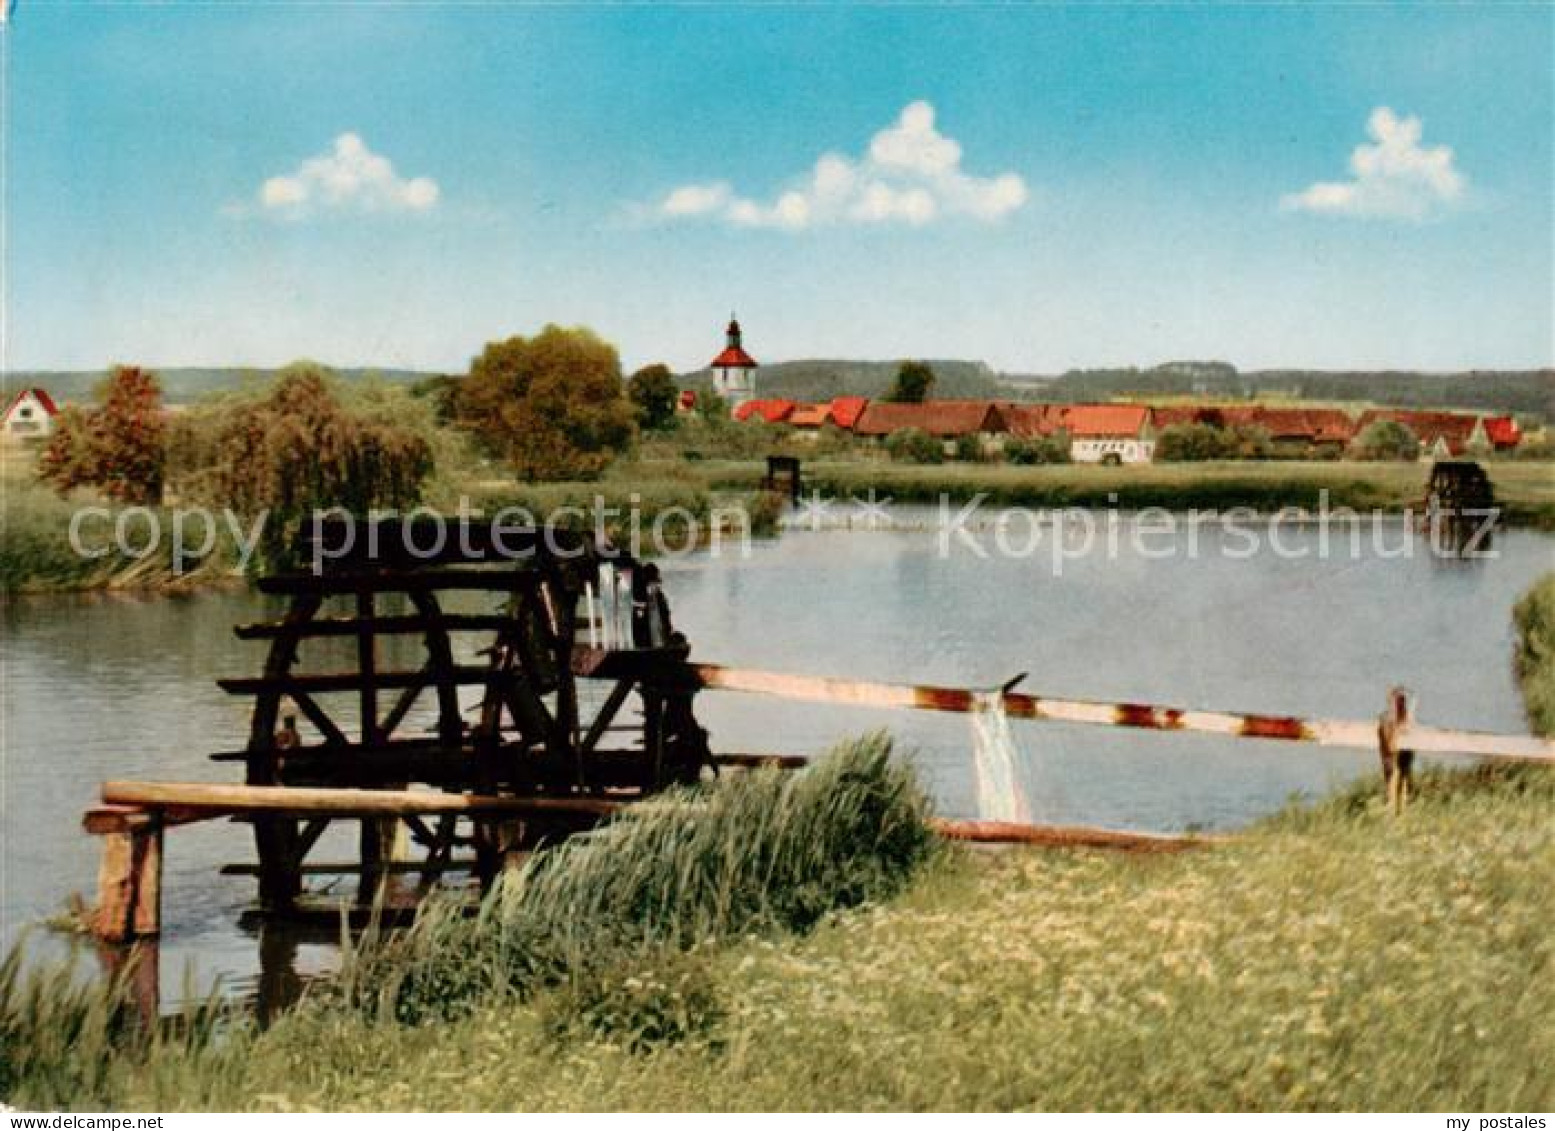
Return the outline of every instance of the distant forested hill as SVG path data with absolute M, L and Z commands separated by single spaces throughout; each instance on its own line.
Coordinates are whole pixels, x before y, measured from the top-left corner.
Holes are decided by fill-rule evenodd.
M 804 401 L 820 401 L 843 395 L 878 397 L 888 392 L 894 381 L 900 361 L 804 360 L 763 365 L 757 372 L 757 395 L 763 397 L 778 397 Z M 1000 384 L 997 374 L 983 362 L 969 361 L 929 360 L 937 378 L 932 395 L 937 399 L 956 398 L 982 399 L 1012 396 L 1012 391 Z M 681 376 L 680 381 L 688 387 L 698 389 L 711 388 L 711 370 L 704 369 Z
M 232 367 L 175 367 L 155 370 L 161 379 L 165 400 L 174 404 L 191 402 L 209 393 L 240 389 L 246 385 L 263 383 L 274 377 L 279 370 L 272 368 Z M 90 399 L 93 388 L 106 376 L 106 371 L 32 371 L 10 371 L 3 380 L 3 392 L 7 399 L 18 389 L 33 386 L 43 387 L 59 402 L 82 402 Z M 373 376 L 383 381 L 413 383 L 434 374 L 419 371 L 387 368 L 347 368 L 333 371 L 349 381 Z
M 1439 374 L 1399 371 L 1241 370 L 1225 362 L 1174 362 L 1153 367 L 1075 370 L 1059 375 L 1001 374 L 979 361 L 930 360 L 937 377 L 934 398 L 1045 400 L 1071 402 L 1133 397 L 1138 399 L 1196 396 L 1212 399 L 1278 398 L 1338 402 L 1370 402 L 1402 407 L 1458 408 L 1529 415 L 1555 421 L 1555 369 L 1510 371 L 1486 370 Z M 899 361 L 803 360 L 771 364 L 758 369 L 758 394 L 807 401 L 822 401 L 838 395 L 882 396 L 893 384 Z M 245 367 L 203 368 L 158 369 L 169 403 L 186 403 L 212 392 L 235 389 L 272 378 L 277 370 Z M 86 400 L 104 371 L 16 371 L 7 375 L 0 390 L 6 398 L 20 388 L 38 384 L 62 402 Z M 363 367 L 335 370 L 345 380 L 375 377 L 390 382 L 414 383 L 435 374 L 413 370 Z M 711 370 L 704 369 L 680 376 L 687 388 L 711 388 Z
M 1102 400 L 1117 397 L 1137 398 L 1191 396 L 1220 399 L 1283 398 L 1317 401 L 1368 402 L 1403 407 L 1461 408 L 1503 413 L 1520 413 L 1555 420 L 1555 369 L 1509 371 L 1483 370 L 1459 372 L 1268 370 L 1242 372 L 1224 362 L 1176 362 L 1150 368 L 1072 370 L 1056 377 L 1007 375 L 1004 379 L 1018 384 L 1033 397 L 1058 401 Z

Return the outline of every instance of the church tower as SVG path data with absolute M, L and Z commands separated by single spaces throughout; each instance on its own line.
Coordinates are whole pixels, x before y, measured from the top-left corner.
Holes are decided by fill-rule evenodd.
M 715 392 L 728 402 L 731 412 L 754 397 L 754 373 L 759 363 L 743 350 L 741 328 L 736 318 L 732 315 L 726 331 L 726 348 L 711 362 Z

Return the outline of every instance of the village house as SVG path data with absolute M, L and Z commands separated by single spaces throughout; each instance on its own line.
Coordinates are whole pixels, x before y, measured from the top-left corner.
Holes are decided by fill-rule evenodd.
M 1363 433 L 1368 426 L 1379 421 L 1395 421 L 1408 427 L 1420 441 L 1422 459 L 1441 459 L 1492 451 L 1493 444 L 1482 417 L 1463 413 L 1410 410 L 1373 409 L 1363 413 L 1357 423 L 1357 435 Z M 1497 429 L 1504 437 L 1506 429 L 1502 426 Z
M 1517 448 L 1521 442 L 1522 434 L 1516 419 L 1510 416 L 1483 417 L 1483 425 L 1487 438 L 1495 451 L 1509 451 Z
M 23 440 L 45 438 L 51 434 L 59 410 L 49 393 L 42 388 L 32 387 L 19 391 L 12 399 L 0 417 L 0 436 L 7 440 Z
M 800 406 L 793 400 L 778 398 L 765 398 L 749 400 L 735 406 L 732 411 L 733 420 L 743 422 L 753 419 L 759 419 L 769 424 L 788 423 L 794 413 Z
M 1154 426 L 1157 436 L 1167 428 L 1185 424 L 1200 424 L 1221 428 L 1261 429 L 1268 437 L 1273 455 L 1291 458 L 1334 457 L 1340 455 L 1354 437 L 1356 426 L 1352 416 L 1340 409 L 1251 405 L 1180 405 L 1157 406 L 1153 410 Z
M 1080 463 L 1124 464 L 1148 463 L 1153 459 L 1156 432 L 1148 406 L 1131 404 L 1067 405 L 1026 404 L 1005 406 L 1011 434 L 1023 438 L 1045 437 L 1063 433 L 1069 438 L 1071 460 Z
M 942 441 L 948 454 L 953 452 L 957 439 L 975 436 L 985 451 L 997 447 L 999 436 L 1009 430 L 1001 406 L 992 401 L 946 400 L 931 400 L 919 403 L 903 403 L 884 401 L 870 401 L 857 418 L 852 429 L 855 435 L 880 441 L 893 433 L 909 429 L 916 429 Z
M 854 396 L 834 397 L 830 402 L 815 404 L 798 403 L 784 422 L 802 434 L 813 438 L 825 427 L 829 425 L 844 431 L 852 431 L 860 415 L 869 403 L 868 398 Z
M 1061 417 L 1061 429 L 1070 436 L 1070 459 L 1076 463 L 1135 464 L 1151 462 L 1154 454 L 1155 434 L 1150 409 L 1143 405 L 1121 404 L 1067 406 Z

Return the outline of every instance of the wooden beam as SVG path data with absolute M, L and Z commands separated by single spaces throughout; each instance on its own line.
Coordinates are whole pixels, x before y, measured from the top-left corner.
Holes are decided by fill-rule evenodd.
M 380 672 L 374 675 L 357 671 L 271 677 L 251 677 L 218 679 L 218 685 L 230 694 L 255 695 L 270 692 L 294 695 L 298 692 L 309 693 L 355 692 L 372 683 L 383 689 L 401 689 L 424 684 L 428 677 L 427 671 L 419 669 Z M 462 685 L 483 685 L 493 678 L 493 671 L 486 666 L 463 665 L 452 668 L 444 677 L 445 681 Z
M 981 694 L 973 689 L 832 678 L 664 660 L 643 667 L 627 654 L 611 654 L 605 657 L 581 657 L 591 676 L 609 678 L 638 674 L 648 683 L 671 688 L 703 688 L 756 693 L 801 700 L 888 709 L 913 709 L 965 713 L 976 711 Z M 1331 747 L 1376 749 L 1376 722 L 1196 710 L 1149 704 L 1062 699 L 1005 691 L 1001 700 L 1010 718 L 1172 731 L 1189 731 L 1234 737 L 1302 742 Z M 1555 740 L 1526 735 L 1493 734 L 1423 726 L 1412 722 L 1397 731 L 1399 746 L 1421 753 L 1555 763 Z
M 1139 852 L 1174 852 L 1221 842 L 1225 837 L 1176 836 L 1122 831 L 1086 826 L 1028 825 L 1008 822 L 931 818 L 928 823 L 935 833 L 948 839 L 981 843 L 1017 844 L 1077 848 L 1100 848 Z
M 103 834 L 98 881 L 98 899 L 93 915 L 93 932 L 101 939 L 115 943 L 156 936 L 160 929 L 160 895 L 162 864 L 162 826 L 153 814 L 150 820 L 124 831 L 113 831 Z
M 433 590 L 456 590 L 514 592 L 533 588 L 540 583 L 540 575 L 531 569 L 441 569 L 422 572 L 378 571 L 289 574 L 260 578 L 256 583 L 261 592 L 274 595 L 328 595 L 353 593 L 364 590 L 372 592 L 421 592 Z
M 254 813 L 356 816 L 453 813 L 570 814 L 604 817 L 619 811 L 625 803 L 611 799 L 575 797 L 505 797 L 402 790 L 378 790 L 226 785 L 199 783 L 109 781 L 104 783 L 100 792 L 105 803 L 153 808 L 164 806 L 210 810 L 222 813 Z
M 428 870 L 468 872 L 475 868 L 476 861 L 466 858 L 455 858 L 447 861 L 437 862 L 426 860 L 384 861 L 380 866 L 380 871 L 391 874 L 418 874 Z M 340 862 L 303 863 L 299 868 L 299 874 L 320 876 L 335 875 L 358 875 L 363 871 L 360 862 Z M 220 874 L 230 876 L 258 876 L 261 868 L 256 864 L 236 862 L 223 865 L 219 870 Z
M 424 615 L 384 616 L 375 618 L 370 627 L 378 635 L 412 635 L 439 630 L 451 632 L 497 632 L 511 624 L 511 617 L 496 615 L 441 614 L 433 616 Z M 260 622 L 238 625 L 233 629 L 237 637 L 244 640 L 274 639 L 286 634 L 305 638 L 355 636 L 363 625 L 358 617 L 343 616 L 339 617 L 318 618 L 301 625 L 288 625 L 283 622 Z

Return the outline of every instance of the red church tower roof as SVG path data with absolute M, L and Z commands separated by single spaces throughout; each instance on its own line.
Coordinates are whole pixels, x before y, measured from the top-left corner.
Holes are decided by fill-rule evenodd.
M 751 369 L 758 368 L 758 362 L 743 350 L 741 342 L 742 333 L 737 319 L 731 318 L 726 331 L 726 347 L 711 363 L 712 368 L 734 368 Z

